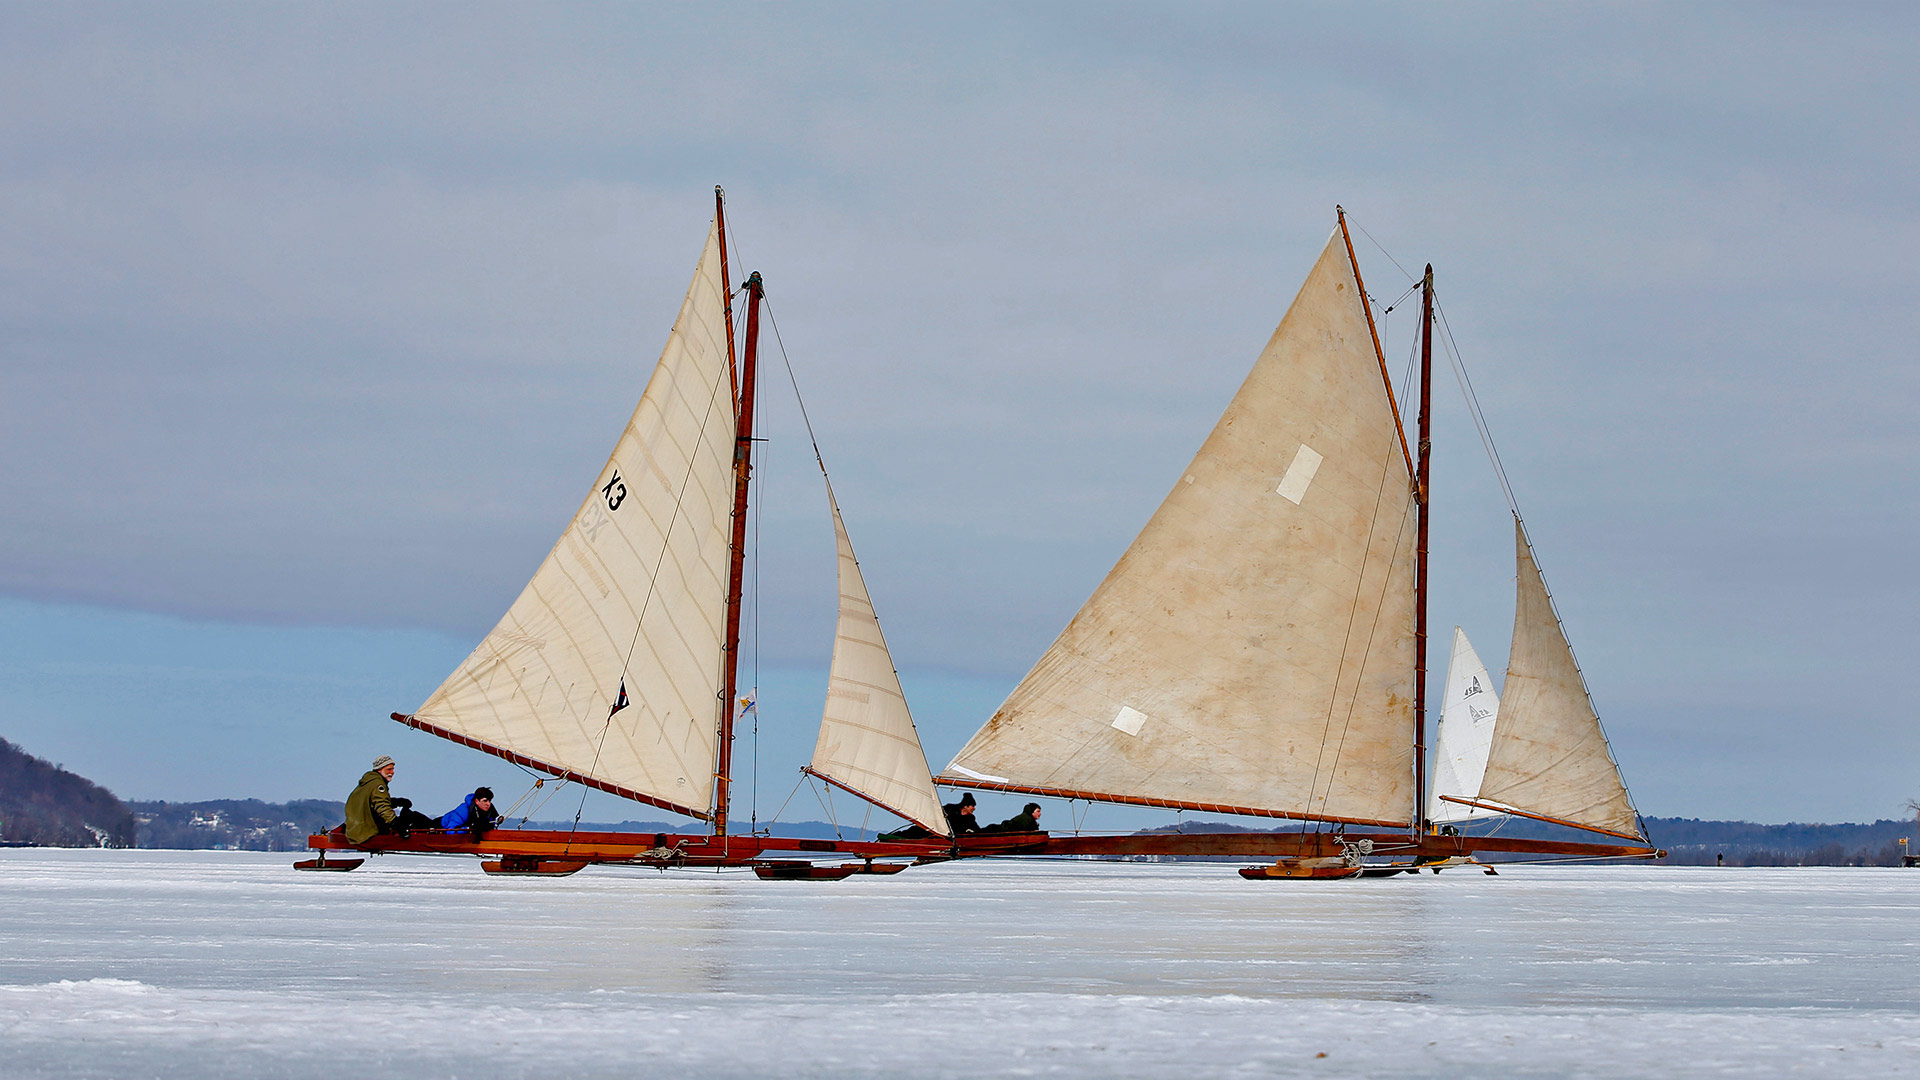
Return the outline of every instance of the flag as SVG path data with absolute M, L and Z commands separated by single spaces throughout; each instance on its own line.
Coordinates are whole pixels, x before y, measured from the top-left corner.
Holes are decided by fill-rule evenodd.
M 757 703 L 754 697 L 750 694 L 739 698 L 739 716 L 744 717 L 747 713 L 755 711 Z
M 629 702 L 623 679 L 620 685 L 619 691 L 616 700 L 612 705 L 609 712 L 609 720 L 615 713 L 629 706 Z

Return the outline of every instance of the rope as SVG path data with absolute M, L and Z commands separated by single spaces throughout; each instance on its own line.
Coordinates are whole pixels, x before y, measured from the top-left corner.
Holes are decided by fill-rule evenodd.
M 803 770 L 798 780 L 778 809 L 770 819 L 769 828 L 773 822 L 777 822 L 791 800 L 798 792 L 802 784 L 806 783 L 808 776 Z
M 816 784 L 811 785 L 817 800 L 821 805 L 828 818 L 828 823 L 834 828 L 837 839 L 840 834 L 839 827 L 832 804 L 832 789 L 830 785 Z M 822 796 L 821 789 L 824 785 L 826 793 Z
M 1363 559 L 1350 603 L 1349 618 L 1343 637 L 1342 650 L 1324 722 L 1321 747 L 1316 757 L 1314 774 L 1310 783 L 1308 806 L 1311 810 L 1314 799 L 1318 797 L 1318 781 L 1323 771 L 1336 769 L 1358 700 L 1351 701 L 1331 763 L 1326 763 L 1326 749 L 1354 633 L 1365 575 L 1370 559 Z M 1389 452 L 1376 493 L 1376 504 L 1370 522 L 1364 550 L 1371 554 L 1372 543 L 1389 482 L 1393 457 Z M 1367 637 L 1369 649 L 1378 618 L 1378 610 Z M 1383 592 L 1392 577 L 1390 569 L 1381 588 Z M 1335 777 L 1330 774 L 1327 792 L 1330 796 Z M 1400 531 L 1404 531 L 1406 513 L 1402 510 Z M 1325 822 L 1315 822 L 1315 832 L 1319 831 Z M 1360 661 L 1364 672 L 1365 652 Z M 1325 799 L 1321 797 L 1323 811 Z
M 1601 737 L 1604 749 L 1631 807 L 1633 803 L 1630 791 L 1611 751 L 1611 744 L 1594 703 L 1592 693 L 1566 631 L 1551 590 L 1547 585 L 1508 477 L 1447 320 L 1436 295 L 1433 307 L 1443 332 L 1443 344 L 1494 472 L 1530 557 L 1533 561 L 1561 637 L 1567 648 Z M 1647 839 L 1644 825 L 1635 807 L 1636 824 L 1643 840 Z
M 749 693 L 752 703 L 750 809 L 750 834 L 757 832 L 757 802 L 759 765 L 760 687 L 760 617 L 761 613 L 760 594 L 762 493 L 768 484 L 772 455 L 770 441 L 763 449 L 761 457 L 761 483 L 752 487 L 753 510 L 753 567 L 751 583 L 751 636 L 753 653 L 752 670 L 752 687 Z M 736 707 L 730 702 L 728 708 Z
M 1355 218 L 1349 210 L 1347 214 L 1347 220 L 1358 228 L 1376 248 L 1409 280 L 1418 283 L 1419 279 L 1407 271 Z
M 1384 575 L 1375 609 L 1376 615 L 1368 630 L 1366 646 L 1362 653 L 1361 673 L 1364 677 L 1365 658 L 1370 655 L 1372 642 L 1380 624 L 1379 614 L 1384 605 L 1384 598 L 1392 579 L 1391 569 Z M 1352 720 L 1358 704 L 1358 686 L 1350 701 L 1340 738 L 1336 745 L 1333 764 L 1336 769 L 1344 747 L 1344 742 L 1350 730 Z M 1398 533 L 1405 536 L 1408 515 L 1407 508 L 1403 508 Z M 1333 780 L 1330 776 L 1328 792 L 1330 796 Z M 1399 553 L 1400 545 L 1396 542 L 1395 553 Z
M 1434 303 L 1435 313 L 1442 329 L 1441 341 L 1469 409 L 1470 415 L 1510 510 L 1517 519 L 1521 516 L 1501 458 L 1498 453 L 1472 383 L 1460 356 L 1444 311 L 1439 302 L 1437 292 Z
M 543 787 L 547 778 L 536 776 L 534 784 L 500 815 L 503 820 L 512 818 L 524 803 L 528 801 L 534 793 Z M 522 824 L 526 824 L 527 818 L 522 817 Z
M 536 813 L 562 789 L 570 782 L 564 779 L 558 779 L 554 789 L 523 815 L 521 819 L 523 826 L 531 819 L 532 815 Z M 575 825 L 577 829 L 577 817 Z M 570 832 L 569 843 L 571 838 Z

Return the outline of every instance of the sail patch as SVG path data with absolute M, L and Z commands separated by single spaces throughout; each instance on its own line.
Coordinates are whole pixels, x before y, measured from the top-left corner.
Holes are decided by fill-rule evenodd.
M 1276 493 L 1297 505 L 1300 504 L 1320 465 L 1324 459 L 1322 455 L 1303 443 L 1298 450 L 1276 489 Z
M 1130 736 L 1137 737 L 1148 717 L 1143 713 L 1128 706 L 1123 705 L 1120 709 L 1111 723 L 1112 727 Z

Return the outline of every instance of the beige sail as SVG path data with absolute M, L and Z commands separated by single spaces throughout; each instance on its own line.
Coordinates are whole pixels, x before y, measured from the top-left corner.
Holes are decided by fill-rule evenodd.
M 733 405 L 717 227 L 710 234 L 674 328 L 636 409 L 582 505 L 525 589 L 492 631 L 413 717 L 443 732 L 554 771 L 568 771 L 629 797 L 706 818 L 714 786 L 732 488 Z M 629 705 L 610 715 L 624 685 Z
M 1408 462 L 1343 236 L 1336 231 L 1254 368 L 1201 449 L 1127 552 L 1009 698 L 941 775 L 959 782 L 1111 800 L 1379 823 L 1405 823 L 1413 816 L 1414 511 Z
M 950 833 L 910 711 L 840 511 L 829 484 L 828 495 L 838 546 L 839 616 L 825 705 L 811 766 L 813 772 L 886 809 L 944 837 Z
M 1636 837 L 1641 835 L 1637 817 L 1532 553 L 1523 527 L 1516 517 L 1517 607 L 1509 665 L 1501 696 L 1499 718 L 1480 789 L 1482 801 Z

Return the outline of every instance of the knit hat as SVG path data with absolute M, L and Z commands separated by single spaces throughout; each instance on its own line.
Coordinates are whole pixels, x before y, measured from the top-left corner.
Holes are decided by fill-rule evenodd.
M 387 755 L 381 755 L 372 762 L 371 769 L 377 771 L 395 764 L 394 759 Z
M 977 804 L 974 796 L 971 792 L 963 793 L 963 795 L 958 805 L 965 806 L 973 806 Z

